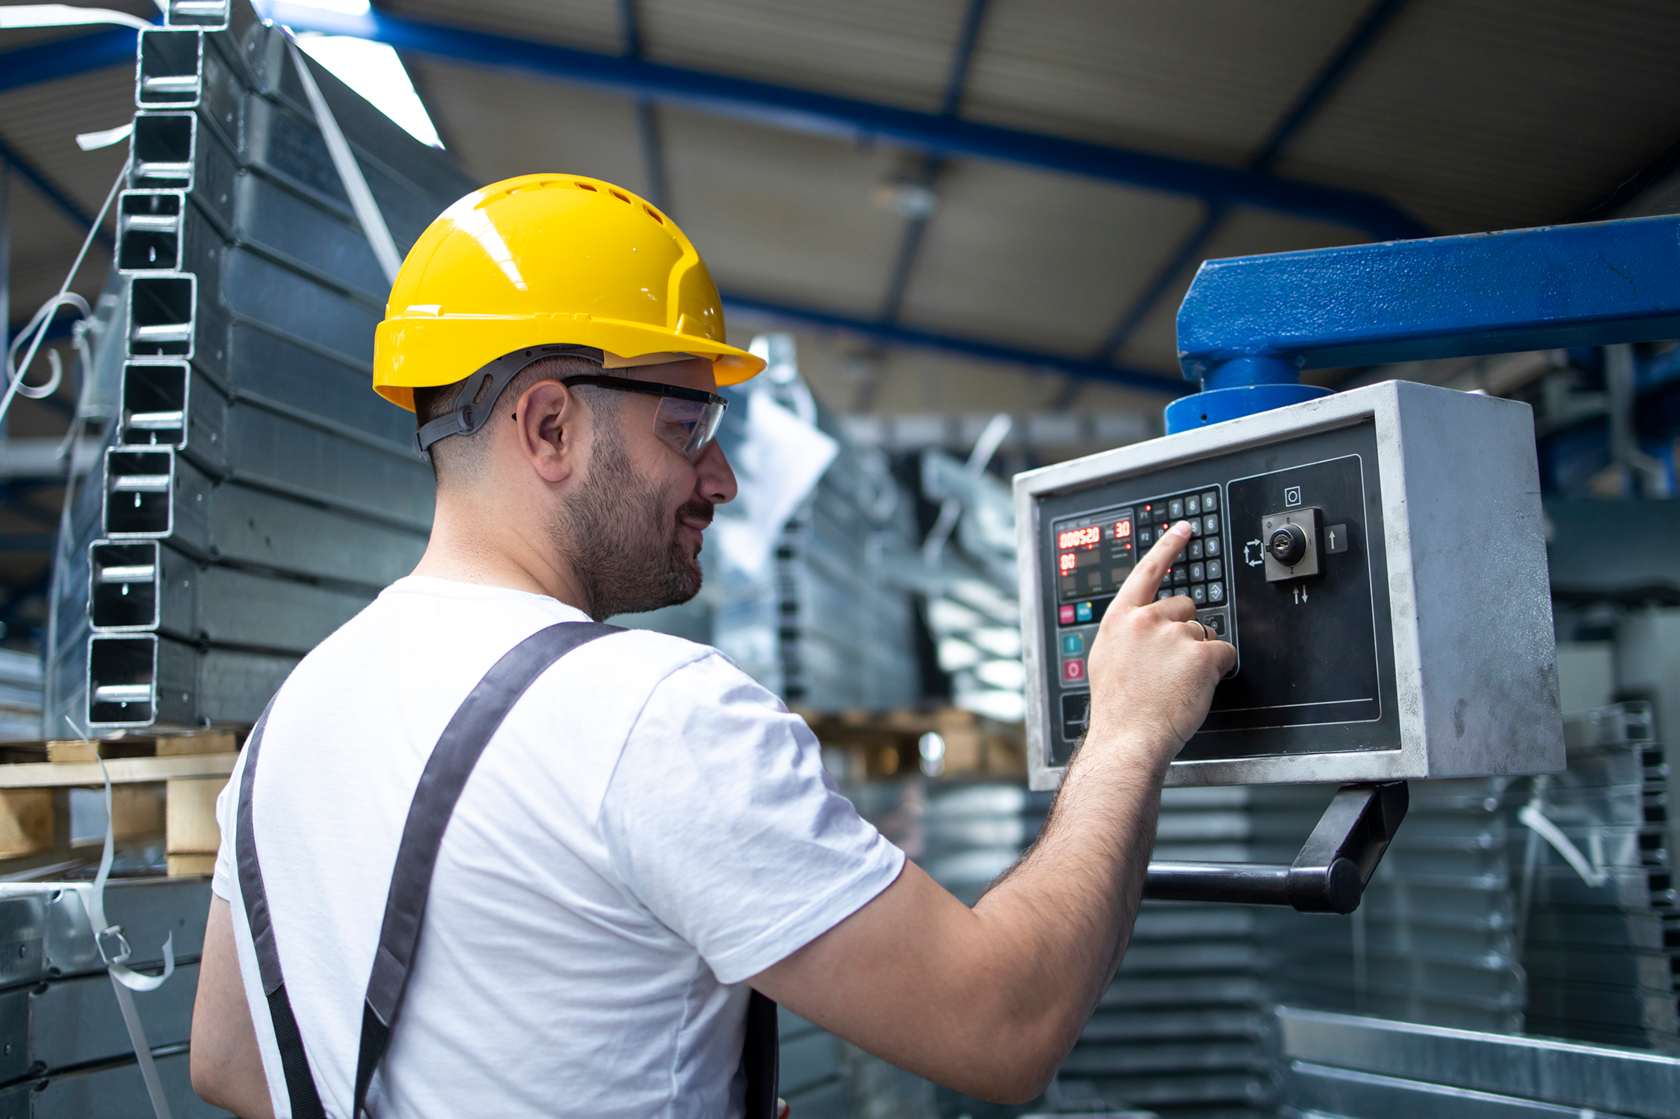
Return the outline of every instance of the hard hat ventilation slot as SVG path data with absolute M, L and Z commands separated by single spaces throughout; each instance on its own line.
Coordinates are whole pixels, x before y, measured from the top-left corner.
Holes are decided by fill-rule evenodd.
M 576 182 L 575 185 L 580 189 L 592 192 L 597 192 L 597 188 L 594 185 L 582 182 Z
M 644 203 L 643 208 L 653 219 L 663 225 L 664 223 L 664 218 L 650 206 Z
M 625 204 L 629 204 L 630 200 L 627 195 L 615 190 L 608 191 L 616 198 Z

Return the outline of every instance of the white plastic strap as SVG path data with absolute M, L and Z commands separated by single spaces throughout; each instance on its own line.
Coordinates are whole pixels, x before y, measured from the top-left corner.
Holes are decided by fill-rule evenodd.
M 60 4 L 41 4 L 37 5 L 17 5 L 0 7 L 0 29 L 15 29 L 62 26 L 112 24 L 148 30 L 156 25 L 152 22 L 126 12 L 106 9 L 86 8 Z
M 114 860 L 114 830 L 112 820 L 112 787 L 102 756 L 93 741 L 71 719 L 70 724 L 92 751 L 100 766 L 104 781 L 105 833 L 100 865 L 87 901 L 88 914 L 100 955 L 106 966 L 156 1119 L 173 1119 L 131 991 L 154 991 L 173 975 L 175 968 L 171 932 L 163 943 L 164 971 L 160 976 L 145 976 L 125 966 L 133 954 L 119 926 L 108 923 L 103 906 L 103 892 Z
M 1603 867 L 1601 850 L 1593 852 L 1596 857 L 1591 864 L 1573 843 L 1542 811 L 1537 801 L 1532 801 L 1519 811 L 1519 820 L 1532 831 L 1548 842 L 1589 887 L 1597 888 L 1604 885 L 1609 879 L 1609 871 Z M 1600 849 L 1602 844 L 1593 844 Z
M 402 261 L 386 224 L 356 159 L 317 85 L 303 53 L 293 39 L 288 39 L 288 46 L 301 81 L 353 210 L 388 281 L 393 285 Z

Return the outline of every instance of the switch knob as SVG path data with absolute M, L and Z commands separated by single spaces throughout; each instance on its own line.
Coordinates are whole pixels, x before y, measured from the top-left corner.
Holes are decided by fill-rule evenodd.
M 1286 567 L 1293 567 L 1303 558 L 1307 550 L 1307 537 L 1300 527 L 1294 524 L 1286 524 L 1277 528 L 1270 536 L 1267 543 L 1267 551 L 1276 562 Z

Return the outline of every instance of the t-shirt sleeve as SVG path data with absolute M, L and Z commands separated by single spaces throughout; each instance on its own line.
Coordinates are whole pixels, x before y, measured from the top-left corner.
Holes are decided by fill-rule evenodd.
M 234 860 L 234 845 L 239 777 L 243 767 L 243 755 L 216 801 L 216 817 L 222 834 L 212 875 L 211 888 L 214 895 L 231 902 L 236 898 L 237 870 Z
M 616 868 L 638 900 L 657 918 L 696 949 L 722 983 L 739 983 L 775 964 L 845 919 L 889 886 L 903 868 L 904 854 L 864 820 L 839 792 L 821 764 L 820 746 L 802 719 L 787 712 L 774 696 L 716 653 L 678 669 L 656 686 L 629 735 L 603 800 L 601 825 Z

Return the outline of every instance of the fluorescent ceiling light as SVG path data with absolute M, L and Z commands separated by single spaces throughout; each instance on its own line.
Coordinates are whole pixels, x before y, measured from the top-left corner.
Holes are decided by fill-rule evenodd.
M 300 48 L 415 138 L 433 147 L 442 148 L 443 144 L 395 50 L 388 45 L 350 37 L 303 32 L 296 35 Z
M 398 55 L 391 46 L 361 37 L 303 30 L 294 32 L 299 46 L 312 58 L 419 141 L 438 148 L 444 147 Z M 369 0 L 282 0 L 259 5 L 264 15 L 282 24 L 341 24 L 354 32 L 367 22 L 371 34 L 371 11 Z

